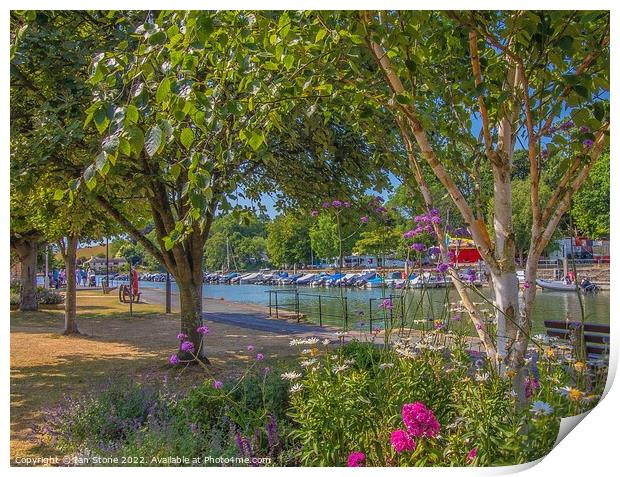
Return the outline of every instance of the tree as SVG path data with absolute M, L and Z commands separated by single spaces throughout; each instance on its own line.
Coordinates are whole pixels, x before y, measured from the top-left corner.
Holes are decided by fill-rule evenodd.
M 332 259 L 340 256 L 340 235 L 338 229 L 338 225 L 331 215 L 321 214 L 317 219 L 316 223 L 309 229 L 309 234 L 311 246 L 316 256 L 325 259 Z
M 279 267 L 288 267 L 298 264 L 305 264 L 310 262 L 310 238 L 308 232 L 309 222 L 307 218 L 303 216 L 289 212 L 289 213 L 279 215 L 271 222 L 267 226 L 267 235 L 266 244 L 267 254 L 271 263 Z
M 573 200 L 572 208 L 570 212 L 575 225 L 582 234 L 595 239 L 610 237 L 610 157 L 609 153 L 601 154 L 601 159 L 594 165 L 583 188 L 576 193 Z
M 475 324 L 487 352 L 501 371 L 515 370 L 515 387 L 523 399 L 523 360 L 531 329 L 531 313 L 537 287 L 526 288 L 520 298 L 514 260 L 515 252 L 511 174 L 513 153 L 517 142 L 523 143 L 528 155 L 531 187 L 532 228 L 525 273 L 528 283 L 535 283 L 538 259 L 570 205 L 574 192 L 580 188 L 608 141 L 609 41 L 609 14 L 605 12 L 391 12 L 326 12 L 296 14 L 291 32 L 298 55 L 309 59 L 303 78 L 310 78 L 317 89 L 330 85 L 341 111 L 353 111 L 361 104 L 390 115 L 407 153 L 414 182 L 423 196 L 425 209 L 431 211 L 437 198 L 430 191 L 428 170 L 438 179 L 460 213 L 489 269 L 497 313 L 498 326 L 495 343 L 486 331 L 480 313 L 459 281 L 455 269 L 450 272 L 463 302 Z M 561 157 L 570 157 L 548 201 L 541 201 L 540 182 L 542 171 Z M 492 238 L 487 232 L 484 218 L 486 201 L 478 200 L 483 168 L 492 176 L 494 201 Z M 433 224 L 444 262 L 448 260 L 442 224 Z M 459 179 L 466 173 L 473 187 L 465 192 Z
M 64 259 L 67 272 L 67 289 L 65 303 L 65 334 L 78 332 L 75 320 L 76 304 L 75 281 L 75 255 L 80 234 L 85 238 L 95 236 L 111 224 L 102 220 L 102 214 L 88 194 L 76 194 L 78 177 L 85 157 L 89 157 L 98 141 L 95 135 L 85 133 L 80 126 L 83 112 L 91 97 L 85 83 L 90 55 L 103 44 L 109 32 L 98 28 L 97 20 L 87 12 L 11 12 L 11 216 L 17 232 L 19 223 L 27 223 L 30 230 L 37 230 L 40 237 L 49 243 L 58 241 Z M 68 182 L 72 187 L 68 195 L 56 189 L 67 187 Z

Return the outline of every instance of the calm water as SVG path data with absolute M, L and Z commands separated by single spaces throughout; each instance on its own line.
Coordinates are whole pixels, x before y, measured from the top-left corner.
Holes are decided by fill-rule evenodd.
M 364 322 L 364 326 L 368 328 L 372 315 L 373 325 L 381 327 L 384 319 L 390 317 L 396 325 L 403 317 L 406 322 L 445 315 L 446 289 L 419 290 L 345 289 L 341 292 L 346 299 L 346 309 L 348 317 L 349 327 L 355 327 L 358 322 Z M 204 284 L 203 289 L 204 297 L 269 306 L 270 296 L 269 290 L 277 290 L 278 309 L 294 310 L 296 306 L 294 293 L 286 292 L 292 288 L 257 285 L 240 285 Z M 320 314 L 324 324 L 343 325 L 344 307 L 340 289 L 299 287 L 299 311 L 307 316 L 308 320 L 319 323 L 319 300 L 317 295 L 321 295 Z M 534 311 L 534 333 L 544 332 L 543 320 L 551 319 L 565 319 L 567 315 L 576 320 L 582 320 L 577 293 L 538 291 Z M 610 309 L 609 292 L 601 292 L 595 295 L 582 296 L 586 322 L 609 323 Z M 393 295 L 394 308 L 389 315 L 378 307 L 384 296 Z M 165 289 L 165 282 L 140 282 L 141 287 Z M 449 301 L 458 301 L 458 293 L 453 289 L 449 289 Z M 489 296 L 489 289 L 478 289 L 485 296 Z M 271 293 L 272 306 L 275 305 L 276 293 Z M 484 302 L 483 297 L 474 297 L 474 302 Z M 177 292 L 176 283 L 172 282 L 172 291 Z

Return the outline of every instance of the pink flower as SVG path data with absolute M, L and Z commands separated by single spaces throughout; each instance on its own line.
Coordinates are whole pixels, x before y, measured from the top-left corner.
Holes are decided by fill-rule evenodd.
M 332 206 L 335 208 L 340 208 L 342 206 L 342 202 L 339 200 L 335 200 L 332 202 Z
M 188 341 L 183 341 L 180 347 L 182 351 L 186 352 L 190 352 L 190 353 L 194 352 L 194 345 L 192 342 Z
M 209 328 L 206 326 L 204 325 L 199 327 L 195 330 L 200 334 L 205 335 L 209 333 Z
M 364 453 L 363 452 L 355 451 L 356 452 L 351 452 L 348 457 L 347 464 L 348 467 L 362 467 L 365 461 L 366 457 Z
M 432 411 L 426 407 L 423 403 L 419 402 L 405 404 L 402 409 L 402 418 L 409 434 L 413 437 L 436 437 L 440 430 L 440 424 L 435 417 Z
M 254 350 L 254 346 L 252 345 L 248 345 L 247 347 L 247 351 L 250 352 Z
M 529 289 L 531 285 L 530 285 L 529 281 L 525 281 L 523 284 L 523 287 L 527 289 Z
M 184 341 L 188 339 L 188 335 L 184 333 L 178 333 L 177 335 L 177 339 L 180 341 Z
M 405 430 L 401 429 L 395 429 L 391 434 L 390 440 L 392 446 L 397 453 L 401 453 L 407 451 L 414 451 L 416 446 L 415 441 L 411 437 Z
M 391 299 L 389 298 L 385 298 L 378 306 L 378 308 L 389 310 L 393 309 L 393 304 Z
M 213 383 L 213 388 L 217 389 L 221 389 L 223 385 L 222 381 L 216 380 Z
M 366 216 L 362 216 L 361 218 L 360 216 L 360 222 L 364 224 L 367 224 L 369 220 L 370 219 Z
M 319 214 L 320 213 L 316 210 L 312 210 L 314 211 L 311 211 L 310 215 L 313 217 L 317 217 Z
M 477 454 L 477 448 L 472 448 L 467 455 L 467 463 L 469 464 L 476 458 Z
M 256 356 L 256 360 L 259 361 L 263 360 L 264 358 L 264 354 L 262 353 L 258 353 Z

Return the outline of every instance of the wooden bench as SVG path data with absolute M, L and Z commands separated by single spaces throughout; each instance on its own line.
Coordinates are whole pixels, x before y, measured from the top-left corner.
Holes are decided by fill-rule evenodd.
M 544 322 L 548 336 L 571 342 L 573 346 L 574 351 L 577 356 L 583 356 L 585 350 L 585 357 L 593 359 L 603 359 L 608 360 L 609 353 L 610 333 L 610 326 L 605 324 L 600 324 L 565 321 L 545 320 Z

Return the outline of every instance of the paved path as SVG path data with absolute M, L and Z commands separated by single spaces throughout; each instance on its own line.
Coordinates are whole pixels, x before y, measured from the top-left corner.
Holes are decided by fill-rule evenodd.
M 339 329 L 325 326 L 321 327 L 311 324 L 301 323 L 283 318 L 277 319 L 269 316 L 268 311 L 261 306 L 215 299 L 204 298 L 203 303 L 203 309 L 207 310 L 203 314 L 205 320 L 253 330 L 281 334 L 296 334 L 326 336 L 332 336 Z M 151 288 L 142 288 L 142 299 L 149 303 L 165 305 L 165 295 L 162 291 Z M 179 310 L 178 294 L 172 293 L 172 306 L 174 310 Z

